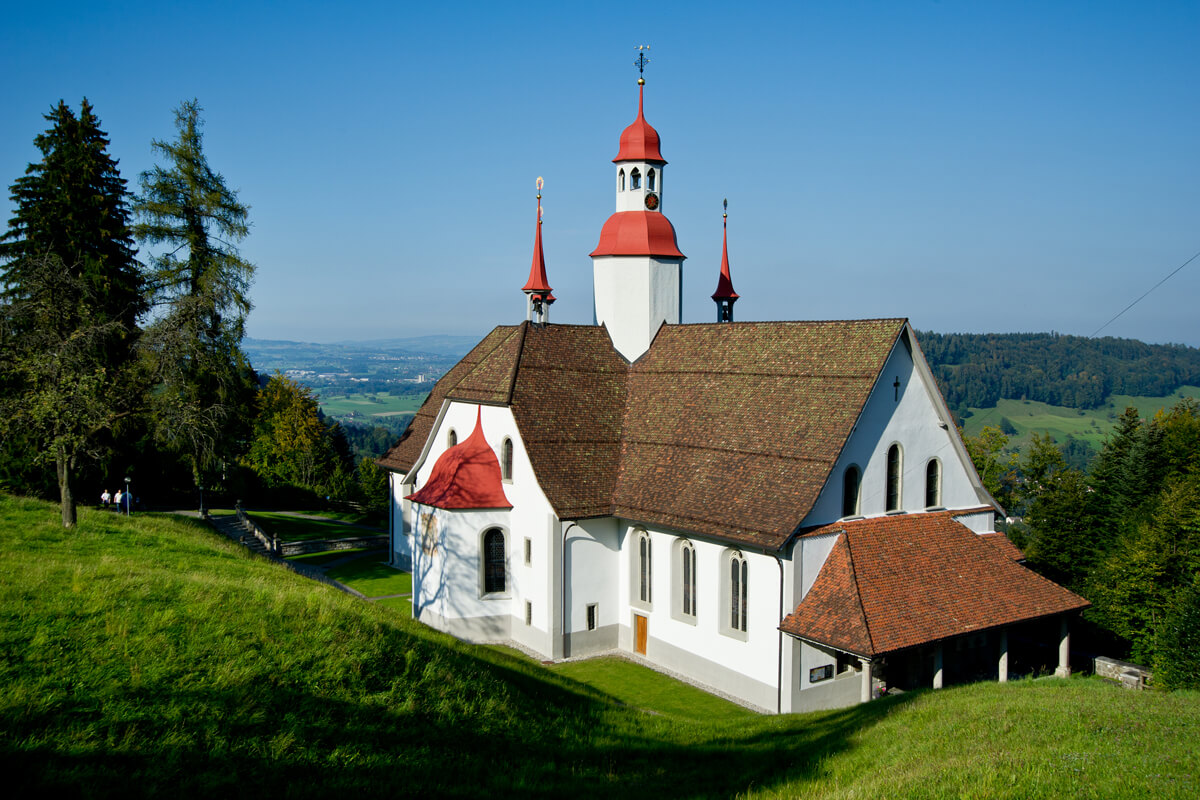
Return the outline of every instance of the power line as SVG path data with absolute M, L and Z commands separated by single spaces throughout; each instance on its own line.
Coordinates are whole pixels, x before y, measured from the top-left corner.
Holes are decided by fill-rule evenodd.
M 1193 261 L 1200 257 L 1200 252 L 1198 252 L 1178 267 L 1138 298 L 1132 302 L 1090 335 L 1090 338 L 1094 337 L 1101 331 L 1125 313 L 1131 308 L 1172 277 Z

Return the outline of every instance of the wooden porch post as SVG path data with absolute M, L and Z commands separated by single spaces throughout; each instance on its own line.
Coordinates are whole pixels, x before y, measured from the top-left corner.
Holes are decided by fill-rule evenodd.
M 860 702 L 866 703 L 872 699 L 872 662 L 868 659 L 861 659 L 862 666 L 861 673 L 861 681 Z

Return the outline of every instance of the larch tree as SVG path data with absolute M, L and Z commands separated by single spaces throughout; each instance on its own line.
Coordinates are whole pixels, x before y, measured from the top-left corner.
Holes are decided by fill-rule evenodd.
M 52 127 L 34 139 L 43 157 L 10 187 L 15 213 L 0 241 L 0 418 L 6 441 L 27 441 L 35 452 L 16 457 L 55 464 L 64 527 L 76 524 L 75 476 L 83 461 L 99 457 L 116 421 L 127 414 L 133 402 L 131 367 L 138 320 L 147 308 L 143 275 L 135 256 L 129 224 L 128 193 L 92 106 L 84 98 L 78 117 L 62 100 L 46 117 Z
M 248 292 L 256 268 L 241 256 L 237 245 L 249 234 L 248 208 L 208 164 L 202 145 L 200 107 L 194 99 L 181 104 L 174 114 L 178 137 L 170 142 L 155 140 L 151 146 L 162 162 L 140 176 L 141 192 L 135 203 L 135 237 L 157 252 L 151 259 L 151 278 L 161 312 L 143 337 L 156 386 L 152 399 L 156 439 L 188 460 L 201 498 L 207 475 L 218 465 L 237 458 L 248 434 L 246 423 L 251 418 L 255 387 L 253 373 L 241 349 L 245 319 L 251 308 Z

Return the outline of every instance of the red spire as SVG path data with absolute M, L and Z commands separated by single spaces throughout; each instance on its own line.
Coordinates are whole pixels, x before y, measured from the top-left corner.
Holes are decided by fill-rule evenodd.
M 723 299 L 736 300 L 739 296 L 734 290 L 731 279 L 727 247 L 727 211 L 723 216 L 723 248 L 720 274 L 716 291 L 711 297 L 715 302 Z
M 498 458 L 486 440 L 482 428 L 481 407 L 478 408 L 475 429 L 465 441 L 447 450 L 439 457 L 425 486 L 404 499 L 444 509 L 486 509 L 513 508 L 503 490 L 502 475 Z
M 522 291 L 528 294 L 541 295 L 543 299 L 549 296 L 552 290 L 548 283 L 543 253 L 541 228 L 542 224 L 541 191 L 543 181 L 540 176 L 537 180 L 537 215 L 534 248 L 530 274 L 527 283 L 522 287 Z
M 639 106 L 637 119 L 621 133 L 619 152 L 612 162 L 631 161 L 641 161 L 662 164 L 667 164 L 660 151 L 660 137 L 656 130 L 648 124 L 644 117 L 643 110 L 644 80 L 639 79 Z

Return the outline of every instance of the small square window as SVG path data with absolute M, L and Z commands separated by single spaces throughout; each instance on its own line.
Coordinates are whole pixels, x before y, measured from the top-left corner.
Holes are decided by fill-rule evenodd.
M 598 604 L 592 604 L 587 605 L 587 630 L 592 631 L 597 629 L 598 619 Z
M 530 566 L 532 562 L 532 540 L 527 536 L 524 540 L 524 563 L 526 566 Z
M 532 623 L 532 605 L 531 601 L 526 600 L 525 603 L 525 625 L 529 627 Z

